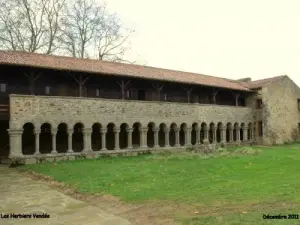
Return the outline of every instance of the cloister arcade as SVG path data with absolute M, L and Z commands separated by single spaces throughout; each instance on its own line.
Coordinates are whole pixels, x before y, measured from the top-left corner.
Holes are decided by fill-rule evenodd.
M 23 125 L 23 130 L 18 134 L 22 136 L 21 141 L 22 155 L 66 153 L 111 150 L 149 149 L 191 147 L 196 145 L 217 144 L 238 144 L 251 142 L 254 138 L 255 125 L 251 123 L 229 123 L 225 124 L 221 122 L 213 123 L 215 122 L 208 123 L 204 122 L 200 123 L 193 123 L 190 127 L 185 123 L 180 124 L 172 123 L 168 126 L 164 123 L 157 124 L 150 122 L 147 124 L 136 123 L 132 124 L 123 123 L 119 125 L 112 123 L 105 124 L 95 123 L 90 127 L 86 127 L 83 123 L 77 123 L 73 126 L 66 123 L 61 123 L 57 126 L 53 127 L 50 123 L 44 123 L 40 126 L 36 126 L 30 122 Z

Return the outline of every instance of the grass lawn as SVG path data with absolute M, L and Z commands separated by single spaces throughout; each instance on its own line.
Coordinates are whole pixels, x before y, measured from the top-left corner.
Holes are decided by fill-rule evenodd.
M 192 207 L 196 210 L 192 213 L 180 212 L 173 216 L 176 221 L 186 225 L 207 224 L 300 224 L 300 218 L 296 220 L 273 219 L 263 220 L 263 214 L 277 215 L 300 214 L 300 144 L 293 144 L 270 147 L 253 147 L 249 150 L 249 154 L 237 154 L 238 149 L 231 149 L 214 157 L 203 156 L 190 153 L 173 155 L 146 155 L 131 157 L 112 157 L 89 160 L 62 162 L 55 164 L 44 164 L 26 165 L 25 169 L 33 171 L 50 176 L 56 180 L 70 185 L 82 192 L 107 194 L 115 196 L 128 203 L 141 204 L 150 200 L 187 205 Z M 257 154 L 250 154 L 254 150 L 261 151 Z

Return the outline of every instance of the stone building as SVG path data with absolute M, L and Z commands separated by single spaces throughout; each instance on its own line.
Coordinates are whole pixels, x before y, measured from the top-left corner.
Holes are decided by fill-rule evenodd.
M 234 80 L 211 76 L 136 65 L 66 57 L 45 55 L 34 53 L 0 51 L 0 154 L 2 158 L 20 159 L 26 162 L 34 162 L 44 160 L 53 160 L 109 154 L 128 154 L 134 152 L 184 148 L 195 146 L 226 145 L 261 144 L 281 143 L 295 139 L 299 133 L 300 123 L 300 89 L 287 75 L 255 81 L 249 78 Z

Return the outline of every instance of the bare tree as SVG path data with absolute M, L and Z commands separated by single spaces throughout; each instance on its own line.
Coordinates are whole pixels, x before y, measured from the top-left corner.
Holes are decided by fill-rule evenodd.
M 57 39 L 59 32 L 59 21 L 62 15 L 64 7 L 64 0 L 12 0 L 10 1 L 0 0 L 0 30 L 1 34 L 0 39 L 0 46 L 2 49 L 13 50 L 18 50 L 30 52 L 39 52 L 49 54 L 56 50 L 58 46 Z

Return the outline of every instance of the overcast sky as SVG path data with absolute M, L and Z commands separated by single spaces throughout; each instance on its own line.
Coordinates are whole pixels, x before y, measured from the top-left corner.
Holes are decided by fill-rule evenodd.
M 106 0 L 109 9 L 119 14 L 124 23 L 134 28 L 136 32 L 132 40 L 132 48 L 126 58 L 146 61 L 148 66 L 193 72 L 235 79 L 246 77 L 250 77 L 254 80 L 285 74 L 292 78 L 300 87 L 300 0 L 187 0 L 183 1 L 177 0 Z

